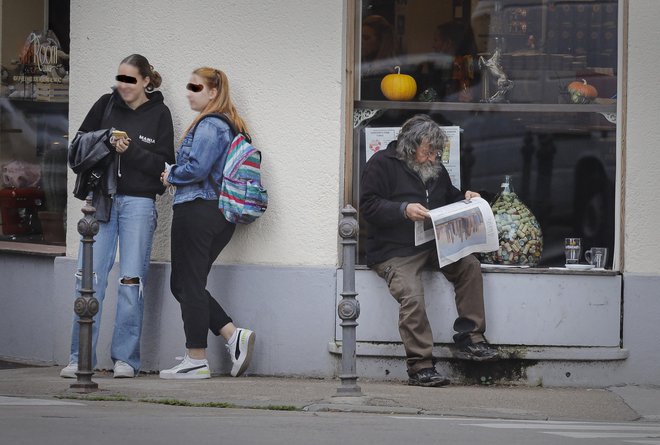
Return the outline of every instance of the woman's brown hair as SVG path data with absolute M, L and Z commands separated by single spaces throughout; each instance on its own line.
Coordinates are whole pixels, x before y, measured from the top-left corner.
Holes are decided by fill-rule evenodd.
M 158 72 L 154 70 L 153 66 L 149 62 L 146 57 L 139 54 L 133 54 L 123 59 L 120 64 L 127 64 L 137 68 L 140 75 L 144 78 L 148 77 L 150 81 L 146 88 L 147 92 L 151 92 L 162 84 L 162 78 Z

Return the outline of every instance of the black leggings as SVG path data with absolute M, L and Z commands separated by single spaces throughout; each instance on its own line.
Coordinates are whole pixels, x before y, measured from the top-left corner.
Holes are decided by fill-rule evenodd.
M 171 271 L 170 288 L 176 300 L 180 303 L 186 339 L 186 348 L 206 348 L 209 329 L 216 336 L 220 335 L 220 329 L 232 321 L 225 311 L 206 289 L 208 275 L 215 260 L 230 240 L 235 229 L 235 225 L 226 221 L 218 207 L 217 200 L 196 200 L 174 205 L 171 232 Z

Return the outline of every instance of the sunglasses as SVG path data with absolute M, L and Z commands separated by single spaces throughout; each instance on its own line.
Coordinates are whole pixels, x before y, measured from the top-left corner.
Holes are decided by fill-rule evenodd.
M 136 84 L 137 83 L 137 79 L 134 77 L 126 75 L 121 75 L 121 74 L 116 76 L 116 81 L 124 83 L 132 84 Z
M 200 84 L 189 83 L 186 85 L 186 89 L 192 92 L 196 93 L 200 92 L 204 89 L 204 85 Z

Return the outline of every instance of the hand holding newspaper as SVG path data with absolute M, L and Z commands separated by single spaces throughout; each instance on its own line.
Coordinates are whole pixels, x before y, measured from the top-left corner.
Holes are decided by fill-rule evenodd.
M 488 203 L 483 198 L 472 198 L 430 210 L 430 219 L 415 222 L 415 245 L 419 245 L 435 239 L 440 267 L 443 267 L 475 252 L 490 252 L 499 249 L 498 231 L 492 211 Z

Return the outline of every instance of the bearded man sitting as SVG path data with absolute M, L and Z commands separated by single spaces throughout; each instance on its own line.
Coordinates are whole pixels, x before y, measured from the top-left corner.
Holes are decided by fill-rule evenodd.
M 432 330 L 427 316 L 421 272 L 426 267 L 439 268 L 434 240 L 415 247 L 414 234 L 414 222 L 429 219 L 429 209 L 480 196 L 477 192 L 467 191 L 463 193 L 452 185 L 448 172 L 440 161 L 446 137 L 441 127 L 426 115 L 416 115 L 404 123 L 396 141 L 391 142 L 386 149 L 376 153 L 367 163 L 361 178 L 360 212 L 368 224 L 368 235 L 366 245 L 367 263 L 387 284 L 391 294 L 399 304 L 399 331 L 405 350 L 410 385 L 431 387 L 447 385 L 450 381 L 436 371 L 432 354 L 433 342 Z M 456 333 L 453 338 L 458 350 L 455 355 L 459 358 L 478 361 L 498 359 L 498 351 L 489 344 L 484 336 L 486 327 L 483 294 L 483 281 L 479 261 L 472 255 L 439 269 L 454 286 L 458 316 L 453 326 Z

